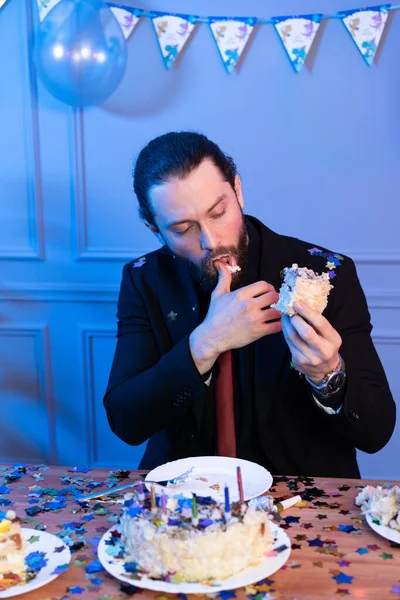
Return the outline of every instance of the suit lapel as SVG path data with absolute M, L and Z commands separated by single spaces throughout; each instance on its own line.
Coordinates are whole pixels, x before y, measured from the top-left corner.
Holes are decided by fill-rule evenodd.
M 163 316 L 171 338 L 172 343 L 175 344 L 186 335 L 192 332 L 200 324 L 200 313 L 196 291 L 188 269 L 179 259 L 174 259 L 170 253 L 166 251 L 159 254 L 158 296 Z

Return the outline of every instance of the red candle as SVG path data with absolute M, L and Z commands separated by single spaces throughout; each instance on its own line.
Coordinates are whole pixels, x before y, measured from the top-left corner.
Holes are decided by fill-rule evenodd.
M 243 483 L 242 480 L 241 469 L 239 465 L 237 468 L 237 480 L 238 484 L 239 496 L 240 504 L 243 505 L 244 503 Z

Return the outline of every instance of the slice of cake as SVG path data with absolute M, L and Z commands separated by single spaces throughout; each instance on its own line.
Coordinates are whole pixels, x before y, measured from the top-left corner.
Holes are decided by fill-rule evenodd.
M 181 496 L 169 497 L 164 509 L 152 509 L 146 502 L 138 502 L 136 494 L 128 494 L 125 499 L 122 515 L 120 520 L 122 541 L 125 549 L 124 558 L 130 565 L 135 564 L 137 573 L 143 573 L 152 578 L 167 580 L 191 582 L 204 582 L 225 579 L 262 560 L 272 548 L 274 537 L 270 524 L 269 512 L 261 508 L 252 508 L 235 502 L 226 514 L 223 506 L 211 498 L 197 498 L 195 516 L 193 516 L 192 500 Z
M 291 267 L 283 268 L 284 280 L 279 292 L 279 299 L 277 303 L 270 306 L 283 314 L 294 316 L 296 312 L 293 307 L 293 302 L 300 302 L 321 313 L 327 306 L 329 292 L 333 287 L 330 282 L 329 273 L 323 272 L 320 276 L 312 270 L 305 267 L 299 267 L 295 262 Z
M 355 499 L 355 503 L 360 506 L 363 514 L 369 514 L 375 519 L 379 521 L 381 525 L 389 527 L 400 532 L 400 486 L 385 487 L 381 486 L 365 486 L 360 492 Z
M 14 511 L 8 510 L 5 515 L 0 521 L 0 589 L 19 583 L 24 579 L 25 573 L 25 542 L 21 532 L 21 524 Z

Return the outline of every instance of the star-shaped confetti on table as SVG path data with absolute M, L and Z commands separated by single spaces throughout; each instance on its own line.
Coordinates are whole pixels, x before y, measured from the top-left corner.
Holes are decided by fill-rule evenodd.
M 292 551 L 293 550 L 301 549 L 301 545 L 299 544 L 297 544 L 293 543 L 291 547 L 292 547 Z
M 68 588 L 68 592 L 72 594 L 82 594 L 84 590 L 86 589 L 79 586 L 73 586 L 75 587 L 70 587 Z
M 372 545 L 367 545 L 367 548 L 372 551 L 376 551 L 380 549 L 380 547 L 378 545 L 374 544 Z
M 168 320 L 171 321 L 175 321 L 177 316 L 177 312 L 176 314 L 172 309 L 169 314 L 167 316 Z
M 361 555 L 368 554 L 369 551 L 368 548 L 358 548 L 356 551 L 357 553 Z
M 323 562 L 319 561 L 314 562 L 313 563 L 312 562 L 313 566 L 320 568 L 324 567 L 323 566 Z
M 346 525 L 340 524 L 339 527 L 339 531 L 342 531 L 346 533 L 350 533 L 356 531 L 357 529 L 352 526 L 354 525 Z
M 337 561 L 337 564 L 341 567 L 348 567 L 351 563 L 347 561 L 343 560 L 339 561 Z
M 228 600 L 232 598 L 236 598 L 236 593 L 232 590 L 225 590 L 227 591 L 223 591 L 219 592 L 218 597 L 222 599 L 220 600 Z
M 308 538 L 307 537 L 306 535 L 301 535 L 299 534 L 295 536 L 296 541 L 304 541 Z
M 390 591 L 390 592 L 400 595 L 400 585 L 393 585 Z
M 381 558 L 385 560 L 389 559 L 393 559 L 393 554 L 388 554 L 390 553 L 383 552 L 380 556 Z
M 316 517 L 317 518 L 320 520 L 325 519 L 327 519 L 327 515 L 323 514 L 317 514 Z
M 315 539 L 311 540 L 307 540 L 308 543 L 310 547 L 312 546 L 319 547 L 323 547 L 324 543 L 320 538 L 316 537 Z
M 337 589 L 336 594 L 343 596 L 345 595 L 349 595 L 349 591 L 348 589 L 344 589 L 338 588 L 338 591 Z
M 345 573 L 341 572 L 340 573 L 332 577 L 332 579 L 335 579 L 338 584 L 346 583 L 347 584 L 351 584 L 354 578 L 353 576 L 346 575 Z
M 306 529 L 313 528 L 313 527 L 312 523 L 305 523 L 301 524 L 301 528 L 302 527 Z

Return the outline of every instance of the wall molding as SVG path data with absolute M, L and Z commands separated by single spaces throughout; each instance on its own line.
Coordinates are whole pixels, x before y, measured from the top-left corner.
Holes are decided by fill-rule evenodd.
M 33 23 L 32 2 L 27 2 L 20 5 L 24 7 L 24 15 L 21 20 L 24 21 L 27 44 L 23 51 L 27 61 L 27 76 L 24 70 L 22 87 L 24 100 L 24 109 L 23 113 L 25 136 L 26 160 L 26 175 L 27 183 L 26 188 L 28 209 L 27 214 L 29 244 L 25 247 L 0 248 L 0 260 L 44 260 L 44 234 L 42 188 L 40 162 L 40 150 L 37 82 L 33 62 L 33 35 L 34 27 Z
M 97 453 L 97 433 L 95 425 L 96 407 L 96 401 L 94 385 L 94 375 L 93 342 L 94 339 L 116 339 L 116 330 L 109 328 L 98 328 L 81 326 L 81 342 L 83 358 L 82 362 L 83 370 L 86 422 L 86 436 L 87 460 L 89 466 L 96 466 L 98 460 Z
M 6 324 L 2 323 L 0 326 L 0 337 L 4 337 L 8 336 L 33 338 L 35 349 L 35 363 L 39 395 L 46 409 L 48 423 L 49 455 L 49 460 L 51 464 L 57 464 L 56 432 L 55 425 L 55 413 L 51 363 L 50 337 L 48 324 L 32 324 L 26 323 L 22 326 L 15 326 L 15 324 Z
M 116 304 L 118 299 L 119 285 L 104 285 L 90 284 L 62 283 L 58 284 L 54 283 L 37 284 L 27 283 L 25 284 L 7 284 L 0 289 L 0 302 L 28 301 L 43 302 L 87 303 L 87 302 Z
M 87 302 L 104 303 L 116 303 L 118 299 L 119 289 L 119 284 L 101 285 L 97 284 L 75 283 L 46 283 L 38 284 L 30 282 L 24 283 L 4 283 L 0 289 L 0 302 L 17 301 L 58 302 L 69 302 L 83 303 Z M 386 290 L 365 290 L 369 308 L 372 309 L 400 309 L 400 291 Z

